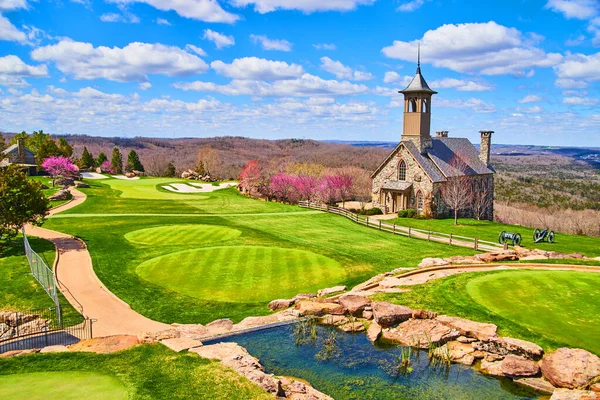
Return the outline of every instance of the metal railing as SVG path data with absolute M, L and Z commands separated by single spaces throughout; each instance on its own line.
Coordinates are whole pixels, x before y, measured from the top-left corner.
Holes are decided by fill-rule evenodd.
M 425 230 L 394 224 L 386 223 L 380 220 L 357 214 L 343 208 L 328 205 L 320 203 L 305 201 L 300 201 L 299 206 L 303 208 L 307 208 L 340 215 L 358 224 L 390 233 L 407 237 L 470 248 L 477 250 L 490 251 L 496 251 L 504 248 L 504 246 L 493 242 L 482 240 L 478 238 L 473 238 L 457 235 Z

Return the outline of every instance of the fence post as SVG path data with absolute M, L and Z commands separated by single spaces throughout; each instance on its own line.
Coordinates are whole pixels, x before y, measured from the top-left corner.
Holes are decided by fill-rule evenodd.
M 396 232 L 396 226 L 397 225 L 393 224 L 393 231 L 394 235 Z
M 382 222 L 383 221 L 379 220 L 379 230 L 383 229 L 382 228 Z
M 369 225 L 369 219 L 370 218 L 366 217 L 366 224 L 367 228 Z
M 452 232 L 449 237 L 449 245 L 452 245 L 452 240 L 453 236 Z
M 408 233 L 408 237 L 411 238 L 411 227 L 409 227 Z
M 477 250 L 478 250 L 478 238 L 475 238 L 474 241 L 474 249 Z
M 431 233 L 431 231 L 428 231 L 428 236 L 427 240 L 430 241 Z

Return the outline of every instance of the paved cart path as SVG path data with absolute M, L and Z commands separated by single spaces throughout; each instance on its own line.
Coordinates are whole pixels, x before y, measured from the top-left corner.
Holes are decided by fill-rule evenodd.
M 58 251 L 58 260 L 55 264 L 54 269 L 59 282 L 58 286 L 64 296 L 77 310 L 82 305 L 85 316 L 96 320 L 93 324 L 93 333 L 95 337 L 122 334 L 137 334 L 142 332 L 163 330 L 170 326 L 151 320 L 134 311 L 124 302 L 106 288 L 95 274 L 91 257 L 84 242 L 69 235 L 34 226 L 26 226 L 26 234 L 39 237 L 52 242 Z M 84 202 L 86 198 L 85 194 L 72 188 L 73 200 L 50 211 L 51 215 L 76 206 Z

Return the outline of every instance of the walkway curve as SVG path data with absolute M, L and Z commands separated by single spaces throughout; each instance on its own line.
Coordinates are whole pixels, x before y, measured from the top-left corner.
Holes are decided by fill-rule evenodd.
M 127 304 L 107 289 L 98 278 L 94 271 L 91 257 L 85 244 L 82 240 L 66 234 L 39 227 L 28 225 L 25 233 L 53 242 L 58 252 L 58 259 L 55 263 L 55 272 L 59 281 L 59 288 L 67 300 L 77 309 L 82 306 L 86 316 L 95 320 L 93 326 L 93 332 L 96 337 L 123 334 L 136 334 L 144 332 L 165 330 L 169 325 L 154 321 L 145 317 L 131 309 Z M 86 198 L 85 194 L 75 189 L 71 189 L 73 200 L 50 211 L 50 215 L 75 207 L 84 202 Z

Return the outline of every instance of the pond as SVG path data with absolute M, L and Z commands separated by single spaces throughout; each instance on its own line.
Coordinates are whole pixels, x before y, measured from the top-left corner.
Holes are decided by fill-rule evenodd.
M 311 383 L 314 387 L 338 400 L 347 399 L 442 399 L 446 400 L 517 399 L 538 399 L 538 393 L 519 387 L 508 379 L 499 379 L 481 374 L 469 367 L 457 364 L 430 366 L 427 351 L 413 350 L 410 355 L 410 371 L 398 367 L 402 358 L 402 347 L 373 345 L 368 341 L 365 334 L 349 334 L 333 328 L 316 326 L 316 338 L 310 335 L 304 338 L 301 344 L 296 344 L 298 338 L 294 324 L 225 338 L 218 341 L 235 342 L 244 347 L 254 356 L 258 358 L 268 373 L 301 378 Z

